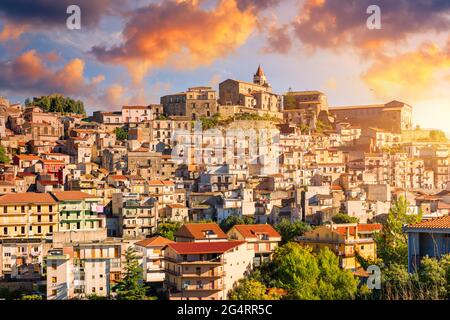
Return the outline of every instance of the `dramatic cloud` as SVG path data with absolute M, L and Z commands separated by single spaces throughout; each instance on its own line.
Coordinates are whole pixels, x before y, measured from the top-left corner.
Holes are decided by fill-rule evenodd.
M 284 0 L 236 0 L 237 4 L 237 7 L 242 11 L 250 10 L 257 11 L 261 11 L 275 6 L 282 2 Z
M 404 40 L 410 35 L 424 33 L 432 31 L 441 32 L 448 32 L 450 25 L 450 1 L 444 0 L 413 1 L 407 0 L 351 0 L 344 3 L 340 0 L 306 0 L 300 11 L 299 15 L 294 23 L 295 35 L 306 45 L 315 48 L 334 48 L 347 45 L 353 45 L 357 48 L 365 50 L 371 50 L 379 48 L 386 43 Z M 382 26 L 381 30 L 370 30 L 365 26 L 369 15 L 365 12 L 370 5 L 378 5 L 381 9 L 381 16 Z
M 292 44 L 291 37 L 289 33 L 289 25 L 281 26 L 274 25 L 267 29 L 267 41 L 266 45 L 263 49 L 263 53 L 276 53 L 287 54 L 291 50 Z
M 23 24 L 35 26 L 60 26 L 65 27 L 68 15 L 66 11 L 69 5 L 78 5 L 81 10 L 83 25 L 90 27 L 98 25 L 101 17 L 110 13 L 117 8 L 120 4 L 124 3 L 124 0 L 60 0 L 56 1 L 40 0 L 2 0 L 0 3 L 0 16 L 18 25 Z
M 26 30 L 26 26 L 14 26 L 10 24 L 5 23 L 0 31 L 0 42 L 8 40 L 15 40 L 21 36 Z
M 84 76 L 84 61 L 80 59 L 73 59 L 59 69 L 53 70 L 48 67 L 44 56 L 40 56 L 35 50 L 30 50 L 10 61 L 0 61 L 0 89 L 7 90 L 29 94 L 44 94 L 59 93 L 78 96 L 84 96 L 95 90 L 95 86 L 105 78 L 99 75 L 92 80 L 86 80 Z
M 123 64 L 127 67 L 131 74 L 135 83 L 139 83 L 151 68 L 161 66 L 168 66 L 176 68 L 188 69 L 209 64 L 218 58 L 224 57 L 232 52 L 246 41 L 254 28 L 256 21 L 254 14 L 250 10 L 242 11 L 238 9 L 235 0 L 219 0 L 216 6 L 211 10 L 202 9 L 196 1 L 164 1 L 158 4 L 150 4 L 131 13 L 123 31 L 123 44 L 109 48 L 98 46 L 92 47 L 92 53 L 102 62 Z
M 450 41 L 447 48 L 442 49 L 434 43 L 428 42 L 422 44 L 417 50 L 396 56 L 379 56 L 371 68 L 363 75 L 363 79 L 374 92 L 377 97 L 384 99 L 405 99 L 411 103 L 421 99 L 431 98 L 436 93 L 435 89 L 440 89 L 440 83 L 445 83 L 450 74 Z

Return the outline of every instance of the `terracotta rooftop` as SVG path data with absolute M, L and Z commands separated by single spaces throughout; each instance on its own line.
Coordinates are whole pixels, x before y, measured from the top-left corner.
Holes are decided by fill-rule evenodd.
M 28 192 L 24 193 L 7 194 L 0 197 L 0 205 L 31 204 L 29 203 L 38 204 L 56 204 L 56 200 L 48 193 L 39 193 Z
M 209 239 L 208 235 L 216 235 L 216 237 L 212 239 L 227 239 L 227 236 L 222 230 L 216 223 L 189 223 L 183 225 L 175 234 L 176 237 L 188 238 L 198 240 Z
M 267 224 L 254 224 L 252 225 L 236 225 L 231 229 L 235 229 L 245 238 L 256 238 L 256 235 L 261 234 L 266 234 L 270 237 L 277 238 L 281 238 L 281 236 L 271 225 Z
M 79 201 L 83 200 L 87 198 L 92 198 L 92 195 L 79 191 L 62 191 L 58 192 L 51 192 L 58 201 Z
M 185 206 L 180 204 L 176 204 L 177 203 L 173 204 L 168 204 L 167 207 L 172 208 L 188 208 Z
M 171 240 L 161 236 L 155 236 L 150 238 L 149 238 L 136 242 L 135 245 L 138 245 L 144 247 L 160 246 L 164 246 L 175 242 Z
M 16 155 L 16 157 L 20 160 L 40 160 L 41 158 L 39 156 L 35 155 L 22 154 L 20 155 Z
M 247 242 L 244 241 L 220 241 L 218 242 L 203 242 L 199 243 L 189 242 L 177 242 L 169 244 L 168 247 L 172 248 L 175 251 L 180 254 L 196 254 L 219 253 L 223 253 L 228 251 Z
M 450 216 L 445 216 L 439 218 L 423 221 L 412 225 L 408 225 L 406 229 L 450 229 Z
M 154 186 L 158 185 L 165 186 L 163 185 L 168 186 L 173 186 L 174 184 L 175 183 L 169 180 L 150 180 L 149 182 L 148 180 L 148 185 L 156 185 Z

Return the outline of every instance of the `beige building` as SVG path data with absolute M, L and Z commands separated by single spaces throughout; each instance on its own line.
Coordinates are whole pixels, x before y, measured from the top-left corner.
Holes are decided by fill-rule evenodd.
M 281 108 L 281 97 L 273 92 L 260 65 L 253 78 L 253 83 L 229 79 L 219 84 L 219 93 L 220 97 L 219 101 L 221 105 L 228 106 L 233 106 L 237 105 L 255 109 L 271 114 L 280 112 Z
M 121 278 L 121 256 L 125 249 L 123 244 L 120 239 L 116 239 L 108 238 L 101 241 L 89 242 L 66 243 L 61 246 L 50 250 L 46 258 L 47 270 L 47 300 L 54 300 L 79 299 L 85 298 L 91 295 L 96 295 L 110 298 L 112 285 Z
M 375 233 L 381 231 L 382 224 L 358 224 L 335 224 L 320 226 L 311 231 L 305 232 L 304 236 L 298 237 L 297 242 L 302 245 L 311 247 L 313 251 L 317 252 L 326 247 L 327 247 L 338 256 L 341 268 L 356 271 L 360 266 L 356 257 L 357 252 L 364 258 L 374 261 L 377 259 L 376 243 L 373 238 Z
M 261 265 L 261 263 L 269 261 L 272 254 L 278 246 L 279 242 L 281 242 L 281 236 L 270 224 L 251 224 L 249 225 L 235 225 L 227 233 L 229 239 L 232 240 L 246 241 L 249 248 L 253 249 L 255 253 L 254 261 L 253 262 L 255 266 Z
M 401 133 L 402 130 L 412 130 L 412 107 L 405 103 L 397 101 L 392 101 L 388 103 L 379 105 L 354 106 L 342 107 L 336 107 L 330 108 L 330 113 L 335 116 L 337 121 L 343 121 L 363 127 L 376 127 L 394 133 Z
M 46 193 L 42 194 L 29 192 L 25 193 L 21 193 L 7 194 L 0 197 L 0 238 L 44 238 L 57 230 L 58 226 L 58 203 L 50 194 Z
M 228 237 L 216 223 L 188 223 L 181 226 L 174 235 L 177 242 L 217 242 L 224 241 L 228 239 Z
M 185 117 L 192 120 L 196 120 L 202 117 L 210 117 L 219 112 L 218 109 L 216 91 L 209 87 L 193 87 L 184 92 L 161 97 L 161 104 L 164 109 L 164 114 L 168 116 L 174 116 Z
M 164 267 L 165 263 L 164 258 L 164 250 L 167 245 L 175 242 L 160 236 L 156 236 L 154 237 L 148 238 L 137 242 L 134 244 L 137 252 L 141 253 L 142 259 L 142 268 L 144 273 L 143 278 L 145 282 L 163 282 L 166 276 Z
M 166 273 L 165 288 L 168 293 L 169 299 L 178 300 L 226 300 L 228 297 L 228 293 L 233 287 L 237 281 L 243 278 L 252 270 L 253 264 L 254 252 L 253 248 L 249 248 L 245 241 L 219 241 L 221 242 L 197 243 L 175 243 L 169 244 L 165 250 L 165 269 Z

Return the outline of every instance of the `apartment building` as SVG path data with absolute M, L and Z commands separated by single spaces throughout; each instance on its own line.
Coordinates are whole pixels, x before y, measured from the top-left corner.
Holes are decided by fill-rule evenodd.
M 381 231 L 382 225 L 378 224 L 332 224 L 318 227 L 311 231 L 305 232 L 304 236 L 298 237 L 296 241 L 303 246 L 310 246 L 316 253 L 326 246 L 338 256 L 341 268 L 356 271 L 360 266 L 356 257 L 356 252 L 363 257 L 372 260 L 376 260 L 377 256 L 376 251 L 376 243 L 373 237 L 374 233 Z
M 0 196 L 0 239 L 5 238 L 44 238 L 58 230 L 58 203 L 51 195 L 46 193 L 42 194 L 27 192 L 25 193 L 17 193 Z
M 94 295 L 106 297 L 110 297 L 111 293 L 111 289 L 116 282 L 120 280 L 121 274 L 121 256 L 125 247 L 120 239 L 107 238 L 101 241 L 93 242 L 64 243 L 61 247 L 56 247 L 49 251 L 46 257 L 47 271 L 47 300 L 82 299 Z
M 156 236 L 149 238 L 136 242 L 134 245 L 136 249 L 142 256 L 142 260 L 143 278 L 145 282 L 153 282 L 161 283 L 165 280 L 166 276 L 164 267 L 165 263 L 164 258 L 164 250 L 167 245 L 175 242 L 160 236 Z
M 51 247 L 51 242 L 46 239 L 20 238 L 13 238 L 9 239 L 0 239 L 0 279 L 11 280 L 32 280 L 39 281 L 43 279 L 44 273 L 44 258 Z
M 216 223 L 188 223 L 181 226 L 174 235 L 176 242 L 212 242 L 223 241 L 228 239 L 228 237 Z
M 218 111 L 217 98 L 216 91 L 209 87 L 193 87 L 184 92 L 161 97 L 160 102 L 164 109 L 164 115 L 173 116 L 185 117 L 192 120 L 196 120 L 202 117 L 210 117 L 219 112 Z
M 93 230 L 103 228 L 105 227 L 105 223 L 104 218 L 99 215 L 103 213 L 103 207 L 100 203 L 100 199 L 92 196 L 92 195 L 79 191 L 60 191 L 58 192 L 52 192 L 52 194 L 59 204 L 59 231 L 82 230 Z
M 255 254 L 253 262 L 253 266 L 260 266 L 262 263 L 270 260 L 272 254 L 278 246 L 281 241 L 281 236 L 270 224 L 255 224 L 253 225 L 235 225 L 227 233 L 229 239 L 232 240 L 246 241 L 249 247 L 253 247 Z
M 228 297 L 228 293 L 233 287 L 236 282 L 244 277 L 251 271 L 253 262 L 254 254 L 253 248 L 249 248 L 245 241 L 218 241 L 220 242 L 188 243 L 176 243 L 168 244 L 164 252 L 166 277 L 164 286 L 168 293 L 169 299 L 178 300 L 226 300 Z
M 148 236 L 155 232 L 157 227 L 157 222 L 159 218 L 158 209 L 155 198 L 150 198 L 145 200 L 135 199 L 128 199 L 123 202 L 121 207 L 121 211 L 119 215 L 119 231 L 122 236 L 127 239 L 140 239 Z

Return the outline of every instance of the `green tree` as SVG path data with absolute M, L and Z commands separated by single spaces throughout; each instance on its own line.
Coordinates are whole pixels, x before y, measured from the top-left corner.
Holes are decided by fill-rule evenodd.
M 228 232 L 234 225 L 247 224 L 253 224 L 255 220 L 251 217 L 243 216 L 231 215 L 224 219 L 220 222 L 220 226 L 221 228 L 224 232 Z
M 358 281 L 350 271 L 342 270 L 339 265 L 339 259 L 328 247 L 322 249 L 317 256 L 317 260 L 320 272 L 318 283 L 318 293 L 321 299 L 330 300 L 337 300 L 354 299 L 356 295 L 358 286 Z
M 356 217 L 349 216 L 349 215 L 344 213 L 340 213 L 338 214 L 337 214 L 332 217 L 332 221 L 337 224 L 356 223 L 360 222 L 358 221 L 360 220 Z
M 397 264 L 407 265 L 407 234 L 403 232 L 403 226 L 415 223 L 420 222 L 422 218 L 422 214 L 408 214 L 408 203 L 404 197 L 400 197 L 397 201 L 393 202 L 387 218 L 383 226 L 382 232 L 374 237 L 377 244 L 378 253 L 378 257 L 386 264 L 396 263 Z
M 157 229 L 155 234 L 164 237 L 173 241 L 175 232 L 181 227 L 181 223 L 177 222 L 165 222 L 167 223 L 162 223 L 158 225 Z
M 289 292 L 289 298 L 299 300 L 318 300 L 317 289 L 318 285 L 317 280 L 319 276 L 320 272 L 317 262 L 310 248 L 305 248 L 294 242 L 290 242 L 278 248 L 274 254 L 272 265 L 271 279 L 273 279 L 271 284 L 275 287 L 279 287 L 285 289 Z
M 5 164 L 10 163 L 11 159 L 7 156 L 5 148 L 2 146 L 0 146 L 0 163 Z
M 115 132 L 116 138 L 118 140 L 124 141 L 128 139 L 128 131 L 124 130 L 126 129 L 119 127 L 117 128 L 116 128 L 114 132 Z
M 267 294 L 268 289 L 263 283 L 257 280 L 253 279 L 246 278 L 240 280 L 237 285 L 230 293 L 230 300 L 279 300 L 280 298 L 279 296 L 272 294 Z
M 312 227 L 308 224 L 304 222 L 300 221 L 296 221 L 293 223 L 286 219 L 282 219 L 279 223 L 274 226 L 277 231 L 279 232 L 282 237 L 282 243 L 286 243 L 290 241 L 293 241 L 295 237 L 303 235 L 306 231 L 310 231 Z
M 43 300 L 43 299 L 41 295 L 33 294 L 31 295 L 23 295 L 21 298 L 21 300 Z
M 316 255 L 312 253 L 312 249 L 308 247 L 302 247 L 298 243 L 290 242 L 276 249 L 273 260 L 260 271 L 265 274 L 261 279 L 269 279 L 265 285 L 284 289 L 289 293 L 285 298 L 299 300 L 316 300 L 355 299 L 358 289 L 358 281 L 349 270 L 342 270 L 339 266 L 339 260 L 332 251 L 327 248 L 323 249 Z
M 125 268 L 124 276 L 114 288 L 117 295 L 117 300 L 146 300 L 146 289 L 143 283 L 143 271 L 139 264 L 138 258 L 134 249 L 130 246 L 125 253 Z

